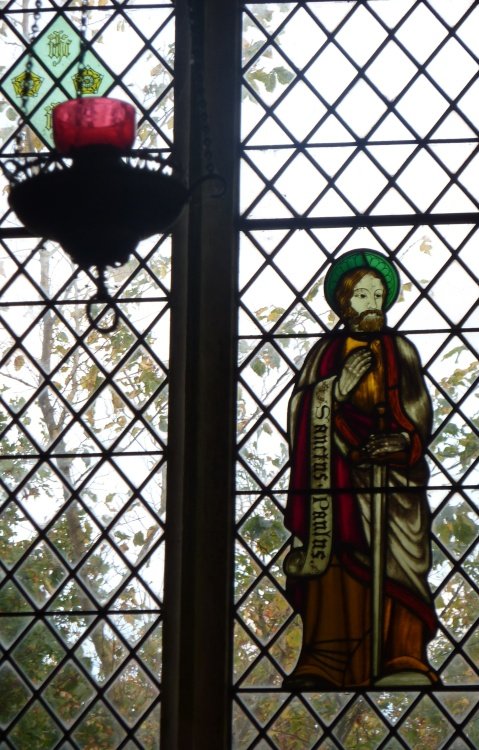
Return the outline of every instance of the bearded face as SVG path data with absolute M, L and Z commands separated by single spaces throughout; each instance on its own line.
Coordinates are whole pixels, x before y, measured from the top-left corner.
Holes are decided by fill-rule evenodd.
M 351 313 L 346 319 L 348 326 L 354 331 L 358 332 L 371 333 L 380 331 L 385 326 L 385 314 L 381 311 L 364 311 L 360 313 L 355 313 L 353 309 L 350 307 Z
M 381 278 L 374 272 L 361 270 L 354 272 L 343 280 L 338 296 L 341 304 L 343 320 L 352 331 L 369 333 L 379 331 L 385 326 L 385 316 L 382 310 L 385 297 L 385 287 Z

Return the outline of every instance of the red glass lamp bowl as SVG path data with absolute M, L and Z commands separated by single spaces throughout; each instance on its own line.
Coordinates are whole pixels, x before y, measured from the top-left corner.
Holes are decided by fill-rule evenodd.
M 148 166 L 130 163 L 135 155 L 131 150 L 135 135 L 135 109 L 129 104 L 119 100 L 100 97 L 84 97 L 64 102 L 53 109 L 53 135 L 57 153 L 38 170 L 31 173 L 16 166 L 8 200 L 20 220 L 32 234 L 59 242 L 72 260 L 85 270 L 94 266 L 98 269 L 98 292 L 89 304 L 88 313 L 93 327 L 103 331 L 113 330 L 117 317 L 111 327 L 100 326 L 92 316 L 91 306 L 96 301 L 108 302 L 110 298 L 104 280 L 105 267 L 125 264 L 139 242 L 154 234 L 168 231 L 189 199 L 192 192 L 176 177 L 163 171 L 161 160 L 152 160 Z M 70 157 L 71 164 L 58 159 L 58 154 Z
M 67 155 L 86 146 L 95 146 L 108 145 L 120 151 L 126 151 L 130 149 L 135 139 L 135 110 L 133 106 L 120 100 L 103 97 L 82 97 L 82 98 L 70 100 L 56 106 L 53 110 L 52 116 L 53 122 L 53 137 L 57 151 L 62 154 Z

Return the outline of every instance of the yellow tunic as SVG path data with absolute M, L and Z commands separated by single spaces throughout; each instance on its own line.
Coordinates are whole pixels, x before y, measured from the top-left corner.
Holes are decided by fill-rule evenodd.
M 377 404 L 385 402 L 385 388 L 384 365 L 380 341 L 376 339 L 370 343 L 349 337 L 345 343 L 343 361 L 353 351 L 361 347 L 370 348 L 374 357 L 374 362 L 373 366 L 363 378 L 355 390 L 351 398 L 351 402 L 360 409 L 367 412 L 373 412 Z

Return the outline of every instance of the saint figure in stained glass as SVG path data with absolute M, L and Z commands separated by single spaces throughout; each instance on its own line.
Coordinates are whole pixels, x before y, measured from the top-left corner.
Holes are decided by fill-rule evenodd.
M 400 287 L 397 269 L 383 254 L 368 250 L 355 250 L 340 257 L 330 268 L 325 279 L 325 297 L 345 326 L 323 337 L 310 352 L 298 376 L 289 405 L 291 476 L 285 522 L 294 539 L 285 563 L 288 598 L 303 622 L 303 642 L 297 665 L 284 684 L 291 689 L 337 689 L 365 686 L 403 687 L 435 684 L 437 677 L 427 661 L 426 649 L 436 630 L 436 617 L 427 580 L 430 564 L 430 514 L 426 493 L 428 470 L 425 455 L 431 431 L 431 404 L 424 381 L 417 351 L 408 339 L 385 326 L 385 313 L 398 297 Z

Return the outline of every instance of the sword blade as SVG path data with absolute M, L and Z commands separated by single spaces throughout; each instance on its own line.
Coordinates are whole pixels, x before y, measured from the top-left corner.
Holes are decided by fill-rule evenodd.
M 381 674 L 381 669 L 383 638 L 384 601 L 383 588 L 385 571 L 386 549 L 385 531 L 386 511 L 386 495 L 384 489 L 386 481 L 386 467 L 379 465 L 373 465 L 372 520 L 371 538 L 372 552 L 372 672 L 373 680 L 377 680 Z

